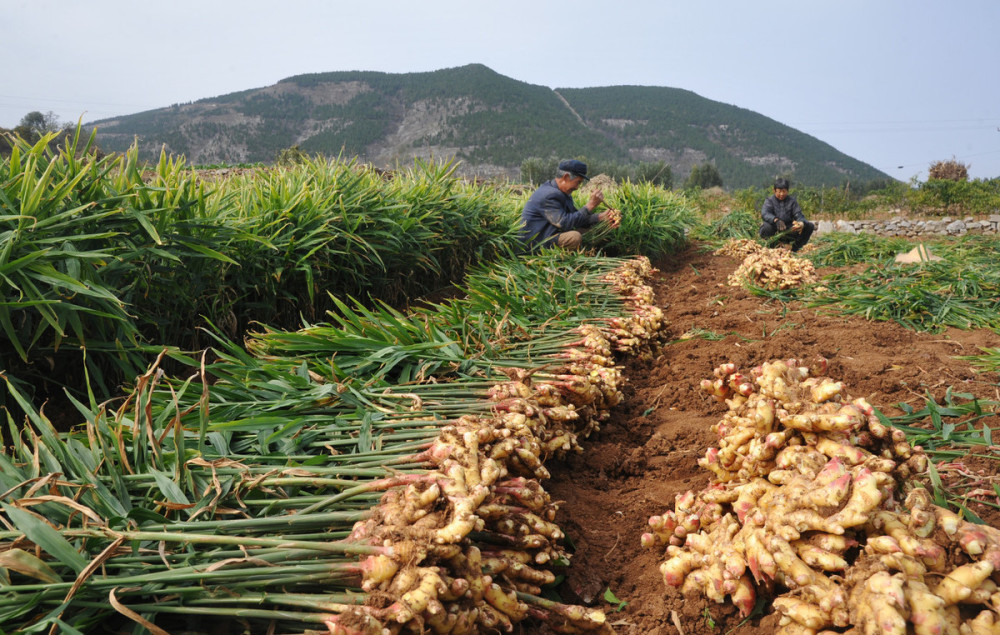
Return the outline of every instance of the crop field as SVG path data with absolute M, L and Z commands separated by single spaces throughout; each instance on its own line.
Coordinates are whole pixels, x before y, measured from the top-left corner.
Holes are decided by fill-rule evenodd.
M 519 254 L 514 233 L 526 192 L 457 180 L 448 165 L 425 164 L 388 176 L 351 163 L 318 160 L 205 181 L 170 156 L 144 171 L 131 154 L 94 158 L 82 140 L 63 154 L 21 144 L 0 166 L 1 379 L 5 424 L 0 470 L 0 633 L 697 633 L 991 632 L 1000 603 L 1000 453 L 993 441 L 1000 402 L 1000 275 L 995 272 L 996 237 L 979 236 L 931 242 L 939 261 L 896 265 L 893 256 L 914 246 L 902 239 L 825 235 L 796 255 L 756 243 L 753 210 L 705 211 L 681 193 L 630 182 L 607 192 L 608 203 L 623 212 L 621 228 L 587 233 L 584 253 Z
M 658 305 L 664 308 L 664 344 L 651 360 L 626 363 L 625 399 L 599 434 L 585 443 L 585 451 L 551 467 L 553 478 L 546 486 L 554 499 L 563 500 L 557 520 L 576 544 L 567 584 L 578 597 L 602 599 L 608 588 L 625 606 L 605 609 L 617 633 L 773 633 L 779 630 L 780 613 L 774 609 L 775 594 L 803 597 L 780 588 L 768 593 L 762 584 L 747 617 L 728 597 L 720 604 L 703 591 L 683 592 L 665 584 L 660 567 L 667 559 L 664 546 L 644 548 L 637 537 L 651 530 L 648 519 L 675 508 L 675 498 L 687 491 L 702 492 L 716 482 L 714 473 L 697 463 L 720 440 L 713 428 L 730 410 L 699 388 L 701 379 L 715 379 L 713 369 L 731 362 L 743 373 L 760 364 L 794 357 L 809 363 L 821 356 L 829 360 L 826 375 L 842 383 L 845 396 L 864 398 L 927 450 L 938 476 L 908 477 L 906 483 L 922 482 L 954 510 L 967 510 L 967 515 L 997 526 L 998 455 L 988 432 L 997 428 L 998 377 L 994 364 L 978 365 L 985 350 L 997 348 L 1000 338 L 993 330 L 945 328 L 938 332 L 920 332 L 894 321 L 877 321 L 799 302 L 774 301 L 726 283 L 740 261 L 694 248 L 658 263 L 661 270 L 652 282 Z M 820 276 L 836 275 L 843 267 L 818 267 Z M 857 564 L 865 550 L 847 549 L 848 559 Z M 868 576 L 880 569 L 869 564 Z M 961 605 L 964 615 L 972 607 Z

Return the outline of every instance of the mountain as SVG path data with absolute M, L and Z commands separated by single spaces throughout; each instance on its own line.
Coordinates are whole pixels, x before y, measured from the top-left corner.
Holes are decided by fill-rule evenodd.
M 556 90 L 511 79 L 478 64 L 429 72 L 400 74 L 359 71 L 298 75 L 269 86 L 86 124 L 97 127 L 99 144 L 105 151 L 124 151 L 137 140 L 141 156 L 153 160 L 163 148 L 195 165 L 273 162 L 281 150 L 295 146 L 310 154 L 351 157 L 383 167 L 410 163 L 415 158 L 460 159 L 460 174 L 517 177 L 521 163 L 527 158 L 580 157 L 604 163 L 634 164 L 643 161 L 666 161 L 678 181 L 684 179 L 694 165 L 713 162 L 729 188 L 764 185 L 779 172 L 804 185 L 838 185 L 846 181 L 887 180 L 891 177 L 817 139 L 752 111 L 706 99 L 686 90 L 663 87 L 621 86 Z

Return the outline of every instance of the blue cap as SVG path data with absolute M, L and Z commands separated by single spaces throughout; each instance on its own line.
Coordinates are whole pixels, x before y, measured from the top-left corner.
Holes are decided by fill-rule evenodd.
M 576 160 L 566 160 L 559 163 L 558 168 L 560 170 L 571 174 L 574 176 L 583 178 L 589 180 L 587 173 L 587 166 L 583 162 Z

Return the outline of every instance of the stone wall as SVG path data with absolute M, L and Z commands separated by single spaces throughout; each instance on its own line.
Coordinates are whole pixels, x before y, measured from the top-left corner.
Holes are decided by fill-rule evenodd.
M 1000 214 L 992 214 L 987 217 L 976 219 L 970 216 L 960 219 L 948 217 L 926 220 L 914 220 L 898 217 L 885 220 L 835 220 L 815 220 L 817 234 L 834 232 L 855 233 L 871 233 L 884 236 L 914 237 L 923 236 L 961 236 L 969 233 L 996 234 L 1000 231 Z

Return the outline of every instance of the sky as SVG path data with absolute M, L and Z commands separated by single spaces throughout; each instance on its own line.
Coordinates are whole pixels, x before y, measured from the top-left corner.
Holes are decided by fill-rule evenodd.
M 30 111 L 53 112 L 63 122 L 88 122 L 266 86 L 296 74 L 364 70 L 394 73 L 423 72 L 478 63 L 510 78 L 552 88 L 634 85 L 682 88 L 713 100 L 752 110 L 813 136 L 895 178 L 923 181 L 932 162 L 955 159 L 969 167 L 970 178 L 1000 178 L 1000 0 L 639 0 L 595 0 L 472 2 L 465 0 L 282 0 L 0 0 L 0 127 L 12 128 Z

